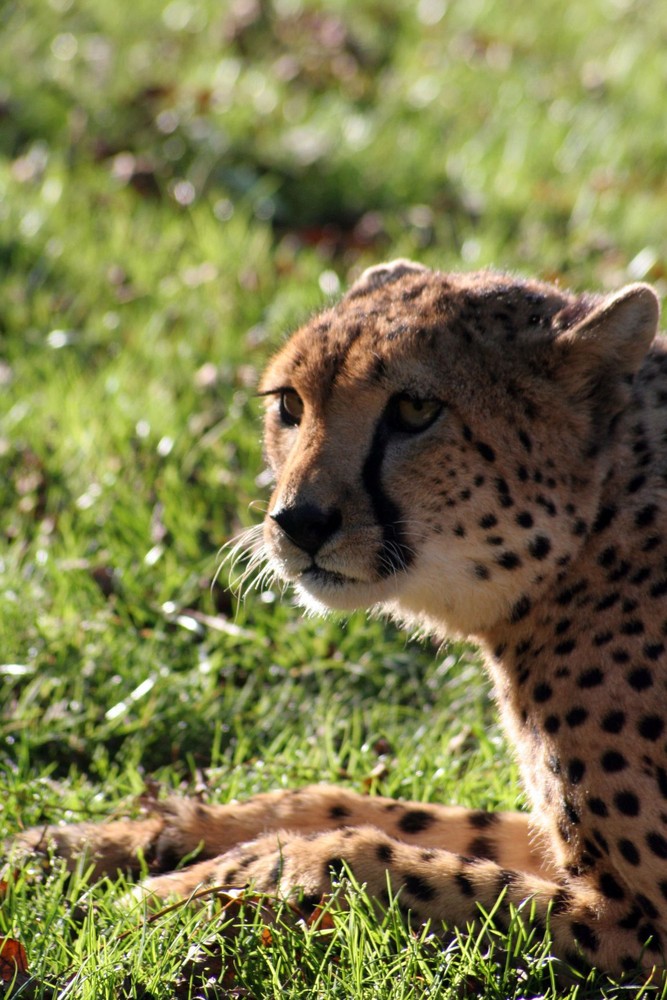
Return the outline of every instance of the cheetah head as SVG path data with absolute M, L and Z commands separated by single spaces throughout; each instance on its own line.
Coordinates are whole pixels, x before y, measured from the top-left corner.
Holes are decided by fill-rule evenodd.
M 513 615 L 527 595 L 542 587 L 577 555 L 594 521 L 620 420 L 631 398 L 631 383 L 655 334 L 658 315 L 656 296 L 648 286 L 631 285 L 611 297 L 576 296 L 546 284 L 493 273 L 443 274 L 403 260 L 367 270 L 342 300 L 297 331 L 269 365 L 259 390 L 266 399 L 265 446 L 275 484 L 264 525 L 264 542 L 273 571 L 295 586 L 301 602 L 316 610 L 377 607 L 438 632 L 479 634 Z

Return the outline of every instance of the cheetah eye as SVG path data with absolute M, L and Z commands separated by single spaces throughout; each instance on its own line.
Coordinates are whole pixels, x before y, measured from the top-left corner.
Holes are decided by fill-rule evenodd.
M 396 430 L 411 433 L 416 433 L 424 430 L 432 424 L 440 414 L 444 406 L 439 400 L 431 399 L 423 399 L 403 394 L 399 394 L 390 401 L 387 415 L 390 426 Z
M 284 389 L 280 391 L 279 404 L 279 411 L 281 420 L 285 426 L 296 426 L 300 424 L 304 410 L 304 405 L 299 395 L 293 389 Z

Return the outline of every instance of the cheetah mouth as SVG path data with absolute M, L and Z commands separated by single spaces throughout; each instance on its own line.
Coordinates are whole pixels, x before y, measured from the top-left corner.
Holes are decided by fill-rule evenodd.
M 382 602 L 396 597 L 396 585 L 395 580 L 368 579 L 363 576 L 353 576 L 334 570 L 325 569 L 314 562 L 311 566 L 303 570 L 295 581 L 298 595 L 305 605 L 312 607 L 318 614 L 328 610 L 350 612 L 360 609 L 372 607 Z
M 339 572 L 325 569 L 314 563 L 301 573 L 301 582 L 305 585 L 313 585 L 342 587 L 362 582 L 353 577 L 347 576 Z
M 346 613 L 374 606 L 386 596 L 383 592 L 379 592 L 376 584 L 358 577 L 349 576 L 334 570 L 328 570 L 314 564 L 299 573 L 298 577 L 295 581 L 298 599 L 317 614 L 325 614 L 329 611 L 338 611 Z

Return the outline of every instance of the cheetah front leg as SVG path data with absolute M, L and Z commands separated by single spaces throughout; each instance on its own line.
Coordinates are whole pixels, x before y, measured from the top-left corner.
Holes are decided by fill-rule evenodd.
M 156 806 L 156 815 L 143 820 L 121 820 L 108 823 L 39 828 L 26 832 L 17 842 L 22 851 L 35 852 L 49 847 L 73 865 L 82 853 L 93 866 L 96 877 L 122 870 L 137 871 L 143 857 L 155 871 L 171 871 L 184 859 L 196 852 L 199 858 L 215 858 L 237 845 L 274 831 L 311 834 L 344 827 L 372 826 L 401 841 L 496 861 L 500 866 L 551 877 L 557 869 L 544 851 L 527 815 L 516 813 L 496 813 L 429 804 L 403 802 L 379 796 L 364 796 L 332 786 L 315 785 L 296 790 L 282 790 L 257 795 L 243 802 L 212 806 L 192 799 L 170 798 Z
M 484 915 L 501 934 L 509 928 L 512 906 L 520 911 L 525 922 L 543 934 L 550 930 L 552 954 L 570 967 L 587 971 L 594 965 L 613 974 L 653 968 L 660 947 L 647 924 L 621 918 L 622 906 L 603 897 L 593 884 L 582 878 L 559 881 L 505 868 L 493 861 L 467 857 L 443 849 L 412 845 L 392 838 L 375 827 L 361 826 L 327 831 L 310 837 L 281 831 L 234 848 L 221 857 L 200 862 L 178 872 L 151 878 L 135 889 L 135 899 L 160 900 L 201 890 L 246 887 L 294 901 L 299 911 L 307 916 L 332 890 L 332 884 L 348 874 L 384 907 L 397 895 L 401 910 L 415 923 L 430 922 L 436 934 L 442 927 L 466 929 Z
M 224 805 L 205 805 L 186 799 L 167 801 L 160 857 L 164 861 L 183 856 L 200 846 L 203 857 L 213 857 L 272 830 L 311 834 L 344 827 L 373 826 L 398 840 L 427 847 L 440 847 L 453 852 L 496 860 L 501 866 L 552 876 L 557 869 L 541 846 L 541 842 L 527 814 L 471 810 L 460 807 L 400 801 L 380 796 L 365 796 L 333 786 L 313 785 L 299 789 L 275 791 L 257 795 L 243 802 Z

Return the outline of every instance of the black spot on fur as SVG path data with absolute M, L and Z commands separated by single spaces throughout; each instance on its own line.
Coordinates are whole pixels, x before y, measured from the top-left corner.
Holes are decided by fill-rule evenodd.
M 474 887 L 470 879 L 466 876 L 464 872 L 458 872 L 455 876 L 455 881 L 459 889 L 464 896 L 470 897 L 474 896 L 475 892 Z
M 521 430 L 518 433 L 519 440 L 527 452 L 531 453 L 532 449 L 532 441 L 529 435 L 525 431 Z
M 650 670 L 646 667 L 642 667 L 634 670 L 629 673 L 626 678 L 628 684 L 636 691 L 642 691 L 650 688 L 653 684 L 653 676 Z
M 586 580 L 581 580 L 557 594 L 555 599 L 558 604 L 562 606 L 567 606 L 573 602 L 575 598 L 585 591 L 588 585 Z
M 405 812 L 398 822 L 398 827 L 403 833 L 412 834 L 421 833 L 430 827 L 435 821 L 435 815 L 425 810 L 416 809 Z
M 607 578 L 610 583 L 615 583 L 625 578 L 628 574 L 631 568 L 631 564 L 627 561 L 622 561 L 613 571 L 608 574 Z
M 599 686 L 604 682 L 604 673 L 599 668 L 595 667 L 584 671 L 578 676 L 577 681 L 578 686 L 583 689 L 587 689 Z
M 617 557 L 617 552 L 615 546 L 606 547 L 598 558 L 598 564 L 604 568 L 609 568 L 615 561 Z
M 635 524 L 637 528 L 642 528 L 650 526 L 654 523 L 658 508 L 656 504 L 648 504 L 637 512 L 635 519 Z
M 501 506 L 507 508 L 513 506 L 514 502 L 510 494 L 509 487 L 505 479 L 501 477 L 497 477 L 495 483 L 498 494 L 498 499 Z
M 597 797 L 592 797 L 588 799 L 588 808 L 593 814 L 601 818 L 607 818 L 609 814 L 606 803 L 601 799 Z
M 637 893 L 635 897 L 641 908 L 646 916 L 652 919 L 657 919 L 659 916 L 659 911 L 651 899 L 641 893 Z
M 436 890 L 431 885 L 418 875 L 409 874 L 405 876 L 404 882 L 406 890 L 414 897 L 422 901 L 429 901 L 435 898 L 436 894 Z
M 583 838 L 582 842 L 585 849 L 585 853 L 589 855 L 593 859 L 600 860 L 603 856 L 602 852 L 594 842 L 589 838 Z
M 630 636 L 631 635 L 641 635 L 645 630 L 643 622 L 638 619 L 632 619 L 622 623 L 620 629 L 621 634 Z
M 484 460 L 491 463 L 495 462 L 496 455 L 492 447 L 482 441 L 476 443 L 477 450 Z
M 536 703 L 543 703 L 547 701 L 552 697 L 553 691 L 549 684 L 545 683 L 540 683 L 535 688 L 533 692 L 533 698 Z
M 587 720 L 589 713 L 583 706 L 575 706 L 566 714 L 565 719 L 566 722 L 570 728 L 575 728 L 583 724 Z
M 650 535 L 646 540 L 642 546 L 642 552 L 647 553 L 651 552 L 662 544 L 662 537 L 659 535 Z
M 573 936 L 580 945 L 589 951 L 595 953 L 599 947 L 599 940 L 593 929 L 586 924 L 579 922 L 572 922 L 571 927 Z
M 470 813 L 468 819 L 470 826 L 476 829 L 481 830 L 497 825 L 501 820 L 497 813 L 483 810 L 477 810 Z
M 584 776 L 586 769 L 584 762 L 578 758 L 574 758 L 568 762 L 567 771 L 569 781 L 573 784 L 579 784 Z
M 626 720 L 625 713 L 619 710 L 615 710 L 606 714 L 601 721 L 601 728 L 606 732 L 615 734 L 620 732 L 624 726 Z
M 551 542 L 545 535 L 538 535 L 533 539 L 529 545 L 529 553 L 536 560 L 541 561 L 546 558 L 551 550 Z
M 625 892 L 623 888 L 610 872 L 604 872 L 600 875 L 599 882 L 599 889 L 606 898 L 616 900 L 622 900 L 625 896 Z
M 350 811 L 347 807 L 340 805 L 335 805 L 330 808 L 329 812 L 329 816 L 331 820 L 335 820 L 347 818 L 351 815 Z
M 640 490 L 646 481 L 646 476 L 643 474 L 639 474 L 632 479 L 628 484 L 625 491 L 629 494 L 632 494 Z
M 555 517 L 557 513 L 557 508 L 553 501 L 546 497 L 540 494 L 536 498 L 536 502 L 542 506 L 546 511 L 549 516 Z
M 379 843 L 376 850 L 377 859 L 386 864 L 390 864 L 393 860 L 394 854 L 392 847 L 387 843 Z
M 532 603 L 527 595 L 523 595 L 513 606 L 510 616 L 511 623 L 516 624 L 528 615 L 532 607 Z
M 521 561 L 518 555 L 514 552 L 506 551 L 499 556 L 496 561 L 498 565 L 507 570 L 513 570 L 521 565 Z
M 664 596 L 667 594 L 667 578 L 663 578 L 651 587 L 650 591 L 650 595 L 652 598 L 656 598 Z
M 479 836 L 470 843 L 468 850 L 470 854 L 476 857 L 482 858 L 493 861 L 498 861 L 498 856 L 497 849 L 494 843 L 487 837 L 483 836 Z
M 610 853 L 609 845 L 607 840 L 601 832 L 597 828 L 593 832 L 594 838 L 599 845 L 604 854 L 608 856 Z
M 614 606 L 620 599 L 618 592 L 611 592 L 601 599 L 595 606 L 594 611 L 599 612 L 607 610 Z
M 608 773 L 614 773 L 619 772 L 627 768 L 628 762 L 624 755 L 616 751 L 607 751 L 602 755 L 601 764 L 604 771 Z
M 616 505 L 610 504 L 601 507 L 592 527 L 593 533 L 599 533 L 605 530 L 613 521 L 617 513 Z
M 630 840 L 626 838 L 621 838 L 618 842 L 618 848 L 620 853 L 627 862 L 634 866 L 638 866 L 640 863 L 640 853 L 635 844 Z
M 648 922 L 640 927 L 637 932 L 637 938 L 638 942 L 642 947 L 651 952 L 657 952 L 661 950 L 661 940 L 660 935 L 655 926 Z
M 661 767 L 656 767 L 656 776 L 658 784 L 658 788 L 662 797 L 667 799 L 667 771 Z
M 635 793 L 629 790 L 618 791 L 614 796 L 614 804 L 620 813 L 627 816 L 637 816 L 640 811 L 640 805 L 638 797 Z
M 617 921 L 617 926 L 622 929 L 627 930 L 634 930 L 639 924 L 642 918 L 642 910 L 637 906 L 633 906 L 621 919 Z
M 667 839 L 656 832 L 652 832 L 646 835 L 646 842 L 651 852 L 662 859 L 667 858 Z
M 662 717 L 655 715 L 648 715 L 639 720 L 637 727 L 640 736 L 649 741 L 656 741 L 662 734 L 665 727 L 665 723 Z

